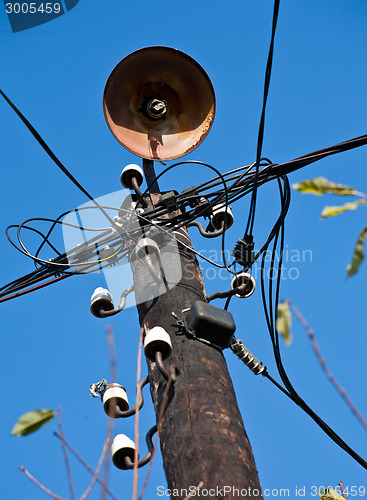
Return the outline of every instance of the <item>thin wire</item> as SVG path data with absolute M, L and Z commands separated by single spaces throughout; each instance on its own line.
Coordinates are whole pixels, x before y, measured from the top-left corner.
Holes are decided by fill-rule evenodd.
M 69 171 L 61 162 L 56 156 L 39 134 L 27 119 L 13 103 L 0 88 L 0 93 L 22 121 L 26 126 L 33 136 L 49 156 L 54 162 L 61 170 L 74 184 L 81 191 L 95 204 L 109 221 L 114 226 L 114 222 L 98 203 L 80 183 L 76 179 Z

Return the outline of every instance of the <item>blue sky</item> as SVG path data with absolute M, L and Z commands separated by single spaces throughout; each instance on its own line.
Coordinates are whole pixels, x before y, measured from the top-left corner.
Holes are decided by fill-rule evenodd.
M 102 98 L 105 82 L 116 63 L 132 51 L 150 45 L 165 45 L 181 49 L 199 62 L 211 78 L 217 97 L 217 112 L 212 130 L 201 146 L 186 158 L 209 162 L 222 172 L 254 162 L 273 5 L 271 1 L 193 2 L 137 2 L 81 0 L 73 10 L 50 23 L 22 32 L 12 34 L 4 7 L 0 7 L 1 88 L 14 101 L 72 173 L 95 198 L 120 189 L 119 176 L 124 165 L 140 161 L 115 141 L 103 118 Z M 96 286 L 104 286 L 102 274 L 72 278 L 20 298 L 1 304 L 2 322 L 1 379 L 3 383 L 3 410 L 1 417 L 1 497 L 16 500 L 45 498 L 18 470 L 20 463 L 60 496 L 68 497 L 67 483 L 59 441 L 52 436 L 56 421 L 27 438 L 10 437 L 11 427 L 21 414 L 35 408 L 54 408 L 61 404 L 66 438 L 93 467 L 96 463 L 105 437 L 106 417 L 99 403 L 88 396 L 89 384 L 109 376 L 105 328 L 108 323 L 114 328 L 120 380 L 134 399 L 137 348 L 139 331 L 136 310 L 130 308 L 108 322 L 94 318 L 89 311 L 89 298 Z M 279 163 L 365 133 L 366 97 L 367 6 L 362 0 L 290 1 L 281 1 L 275 47 L 273 71 L 268 103 L 263 154 Z M 291 299 L 311 323 L 329 367 L 365 416 L 367 412 L 364 369 L 366 357 L 365 286 L 367 267 L 364 263 L 358 275 L 346 281 L 345 274 L 358 234 L 366 224 L 365 207 L 324 222 L 318 217 L 323 207 L 344 202 L 336 198 L 304 196 L 294 191 L 285 230 L 289 252 L 311 250 L 313 259 L 287 264 L 298 269 L 299 279 L 284 279 L 280 295 Z M 252 445 L 263 488 L 290 490 L 290 498 L 296 498 L 295 489 L 306 485 L 307 498 L 312 498 L 311 486 L 366 485 L 365 471 L 327 437 L 307 416 L 263 378 L 256 377 L 228 351 L 227 358 L 243 418 Z M 5 227 L 31 217 L 55 217 L 88 201 L 55 166 L 4 101 L 0 101 L 1 220 L 0 239 L 2 258 L 1 285 L 33 270 L 33 263 L 10 246 L 5 237 Z M 367 435 L 322 374 L 304 330 L 294 321 L 294 341 L 290 348 L 283 347 L 284 361 L 295 387 L 316 412 L 365 458 Z M 272 376 L 276 374 L 261 302 L 260 286 L 251 299 L 231 302 L 238 337 L 267 365 Z M 328 158 L 290 175 L 291 183 L 320 175 L 367 192 L 366 147 Z M 260 247 L 279 209 L 276 187 L 269 185 L 259 190 L 255 229 L 255 241 Z M 160 188 L 182 190 L 213 176 L 204 168 L 184 165 L 163 178 Z M 132 473 L 111 469 L 111 488 L 119 499 L 131 498 Z M 243 230 L 249 202 L 245 199 L 232 206 L 236 221 L 226 240 L 230 251 Z M 146 498 L 156 498 L 157 486 L 165 484 L 160 456 L 156 456 Z M 205 263 L 202 268 L 208 293 L 226 289 L 229 282 L 215 278 Z M 147 390 L 146 404 L 140 414 L 142 435 L 154 424 L 154 414 Z M 90 478 L 76 461 L 71 460 L 77 493 L 81 494 Z M 116 431 L 133 435 L 133 419 L 116 422 Z M 219 248 L 219 242 L 206 245 L 193 229 L 192 236 L 196 249 Z M 99 498 L 99 487 L 89 497 Z M 141 480 L 147 469 L 140 469 Z

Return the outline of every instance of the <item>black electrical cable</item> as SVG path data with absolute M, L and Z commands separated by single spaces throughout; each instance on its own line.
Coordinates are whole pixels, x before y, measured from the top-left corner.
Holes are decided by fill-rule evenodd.
M 22 282 L 20 286 L 11 288 L 3 291 L 9 284 L 4 287 L 2 287 L 0 295 L 0 303 L 23 295 L 29 293 L 33 291 L 50 285 L 62 279 L 72 276 L 82 274 L 89 274 L 96 271 L 94 269 L 87 271 L 81 271 L 81 269 L 85 269 L 96 265 L 92 263 L 88 264 L 88 263 L 78 270 L 68 272 L 64 271 L 55 276 L 55 272 L 51 272 L 46 274 L 42 274 L 26 283 Z M 101 266 L 101 270 L 109 266 L 108 262 Z M 52 279 L 46 282 L 35 285 L 38 283 L 52 277 Z M 31 287 L 25 290 L 23 289 L 27 286 Z
M 31 231 L 34 232 L 42 237 L 43 241 L 42 245 L 46 244 L 56 253 L 57 253 L 59 257 L 61 254 L 56 248 L 49 240 L 47 236 L 37 229 L 29 226 L 26 226 L 22 224 L 23 229 L 26 229 Z M 8 238 L 10 242 L 15 248 L 23 253 L 21 249 L 10 239 Z M 9 225 L 7 229 L 17 228 L 20 226 L 15 225 Z
M 203 186 L 203 191 L 195 196 L 188 196 L 188 192 L 177 196 L 179 207 L 183 211 L 188 201 L 194 199 L 198 201 L 203 192 L 211 189 L 220 183 L 226 188 L 209 193 L 205 193 L 205 197 L 209 199 L 214 198 L 210 203 L 211 208 L 226 195 L 228 203 L 233 203 L 252 191 L 254 184 L 254 173 L 249 171 L 253 166 L 245 166 L 228 172 L 222 175 L 223 180 L 218 182 L 219 176 L 203 183 L 199 188 Z M 327 156 L 362 146 L 367 144 L 367 134 L 343 142 L 331 147 L 316 151 L 282 164 L 273 164 L 267 159 L 260 159 L 270 164 L 259 170 L 257 187 L 265 183 L 279 178 L 287 173 L 319 160 Z M 47 278 L 54 276 L 56 272 L 54 263 L 64 264 L 65 268 L 62 272 L 65 276 L 70 275 L 66 270 L 68 266 L 66 258 L 69 253 L 45 262 L 38 270 L 1 287 L 0 292 L 7 293 L 11 290 L 33 284 Z M 166 220 L 157 220 L 154 226 L 164 225 L 170 232 L 197 218 L 201 216 L 200 212 L 193 210 L 183 214 L 181 218 Z M 111 230 L 105 233 L 89 240 L 88 245 L 95 241 L 100 245 L 115 244 L 122 240 L 118 235 L 111 235 Z M 269 243 L 277 236 L 281 223 L 282 217 L 279 217 L 270 233 L 268 239 L 255 257 L 257 259 L 266 251 Z M 145 212 L 145 220 L 148 225 L 153 222 L 149 218 L 158 213 L 159 216 L 169 213 L 167 209 L 161 207 Z M 49 237 L 57 223 L 54 222 L 46 236 L 42 235 L 43 241 L 36 253 L 36 259 L 44 244 L 46 244 Z M 225 268 L 196 252 L 200 257 L 219 268 Z M 191 162 L 180 162 L 174 165 L 177 166 L 186 163 L 202 164 L 203 162 L 189 161 Z M 76 259 L 80 248 L 73 249 Z M 84 272 L 76 270 L 72 274 L 84 274 Z M 228 176 L 244 170 L 241 174 L 230 177 Z M 9 241 L 19 249 L 8 234 Z M 227 183 L 235 179 L 234 183 L 228 187 Z M 173 167 L 172 166 L 162 172 L 160 176 Z M 289 202 L 285 201 L 285 207 L 289 207 Z M 197 189 L 193 187 L 193 192 L 197 193 Z M 103 207 L 119 210 L 115 207 Z M 96 207 L 84 207 L 90 209 Z M 37 232 L 36 228 L 30 228 Z M 94 272 L 93 269 L 87 272 Z M 233 263 L 228 266 L 232 267 Z
M 280 0 L 275 0 L 274 3 L 271 39 L 269 49 L 265 75 L 263 102 L 259 127 L 257 143 L 256 162 L 256 166 L 253 189 L 251 198 L 249 215 L 245 231 L 245 235 L 252 234 L 255 216 L 257 193 L 257 188 L 258 174 L 263 142 L 265 121 L 265 114 L 268 95 L 271 75 L 273 56 L 275 35 L 279 10 Z
M 265 316 L 273 348 L 275 359 L 279 374 L 291 399 L 312 418 L 319 427 L 339 446 L 345 451 L 361 465 L 367 469 L 367 462 L 345 443 L 340 436 L 327 425 L 305 402 L 299 395 L 290 382 L 282 362 L 279 344 L 279 336 L 275 326 L 275 313 L 278 307 L 281 276 L 282 261 L 284 248 L 284 216 L 280 228 L 274 239 L 270 268 L 271 274 L 269 277 L 269 313 L 265 295 L 264 270 L 264 264 L 265 254 L 263 254 L 261 272 L 261 287 Z M 273 305 L 272 284 L 274 279 L 272 273 L 274 269 L 274 265 L 279 235 L 280 237 L 280 253 L 278 261 L 276 284 L 275 302 Z M 285 205 L 286 197 L 290 191 L 289 184 L 284 186 L 284 191 L 279 183 L 282 209 Z M 280 389 L 285 393 L 284 389 Z
M 50 222 L 55 222 L 55 219 L 39 218 L 31 218 L 33 219 L 28 219 L 18 226 L 17 234 L 18 240 L 22 248 L 19 247 L 13 243 L 14 246 L 21 252 L 27 256 L 40 263 L 51 265 L 67 267 L 79 266 L 81 264 L 61 264 L 55 261 L 50 262 L 32 255 L 30 253 L 25 246 L 20 236 L 20 232 L 23 226 L 29 222 L 34 221 L 41 221 L 39 220 Z M 65 222 L 57 221 L 58 224 L 62 224 L 71 227 L 88 231 L 94 231 L 98 232 L 107 231 L 112 231 L 108 228 L 81 228 L 78 226 Z M 9 242 L 11 240 L 8 235 Z M 9 227 L 14 227 L 13 225 Z
M 97 206 L 113 226 L 113 220 L 109 216 L 102 208 L 98 203 L 80 183 L 76 179 L 61 162 L 56 156 L 39 134 L 34 128 L 31 124 L 20 111 L 6 95 L 0 88 L 0 93 L 7 102 L 26 126 L 33 136 L 49 156 L 54 162 L 61 170 L 78 188 L 81 191 Z
M 157 181 L 165 174 L 172 169 L 178 166 L 185 164 L 195 164 L 207 167 L 214 171 L 221 180 L 224 188 L 225 206 L 226 210 L 229 208 L 228 203 L 228 192 L 226 182 L 223 176 L 216 168 L 211 165 L 204 162 L 192 161 L 186 161 L 178 162 L 170 166 L 165 169 L 156 177 L 155 181 Z M 223 231 L 222 236 L 222 257 L 224 265 L 228 272 L 232 273 L 232 272 L 227 265 L 225 258 L 224 247 L 225 235 L 225 231 Z M 199 217 L 201 214 L 199 210 L 192 219 L 186 219 L 186 221 L 175 227 L 176 230 Z M 153 181 L 146 189 L 142 196 L 146 195 L 150 188 L 153 183 Z M 217 204 L 213 201 L 210 206 L 213 208 Z M 203 258 L 207 261 L 209 259 Z M 218 267 L 218 265 L 214 264 L 215 265 Z M 201 257 L 201 255 L 197 253 Z
M 262 375 L 268 379 L 270 381 L 282 392 L 289 398 L 294 402 L 292 397 L 290 393 L 283 387 L 273 378 L 270 375 L 267 371 L 268 370 L 264 370 L 262 373 Z

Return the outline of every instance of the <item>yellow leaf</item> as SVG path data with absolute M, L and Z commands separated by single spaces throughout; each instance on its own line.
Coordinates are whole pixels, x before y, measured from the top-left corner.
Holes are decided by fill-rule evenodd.
M 364 258 L 363 244 L 367 236 L 367 225 L 362 231 L 359 236 L 356 243 L 351 264 L 347 265 L 347 278 L 357 273 L 360 266 Z
M 320 492 L 319 495 L 321 500 L 344 500 L 344 499 L 338 492 L 331 488 L 327 488 L 327 489 Z
M 287 301 L 283 301 L 278 305 L 277 312 L 276 325 L 276 329 L 283 339 L 287 345 L 290 345 L 292 341 L 291 326 L 291 315 L 289 307 Z
M 321 218 L 323 219 L 331 217 L 350 210 L 355 210 L 357 209 L 359 205 L 364 205 L 366 201 L 362 200 L 358 200 L 354 202 L 347 203 L 341 206 L 325 206 L 321 214 Z
M 323 177 L 318 177 L 313 179 L 299 182 L 292 185 L 293 188 L 304 194 L 309 193 L 316 195 L 322 195 L 326 193 L 334 194 L 344 196 L 348 196 L 357 194 L 357 192 L 354 188 L 340 184 L 337 184 Z

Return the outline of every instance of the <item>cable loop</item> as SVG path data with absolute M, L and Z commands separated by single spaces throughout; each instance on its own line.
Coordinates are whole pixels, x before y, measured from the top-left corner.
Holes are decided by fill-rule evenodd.
M 144 386 L 148 384 L 149 380 L 149 377 L 147 376 L 138 383 L 136 392 L 138 401 L 137 402 L 136 406 L 130 409 L 125 411 L 121 411 L 119 407 L 116 404 L 115 411 L 115 418 L 126 418 L 131 416 L 140 411 L 144 404 L 144 399 L 142 390 Z
M 193 221 L 188 224 L 187 223 L 187 227 L 192 227 L 194 226 L 198 228 L 201 235 L 206 238 L 214 238 L 219 236 L 222 235 L 225 229 L 225 221 L 222 221 L 222 228 L 217 231 L 213 232 L 209 232 L 205 230 L 202 224 L 198 221 Z
M 152 441 L 153 434 L 154 435 L 157 431 L 157 425 L 155 425 L 147 432 L 146 437 L 146 443 L 148 448 L 148 452 L 146 456 L 142 459 L 138 461 L 138 463 L 137 467 L 140 468 L 147 464 L 152 458 L 155 451 L 154 445 Z M 125 465 L 127 469 L 133 469 L 134 467 L 134 463 L 131 459 L 130 457 L 126 456 L 124 460 L 125 460 Z

